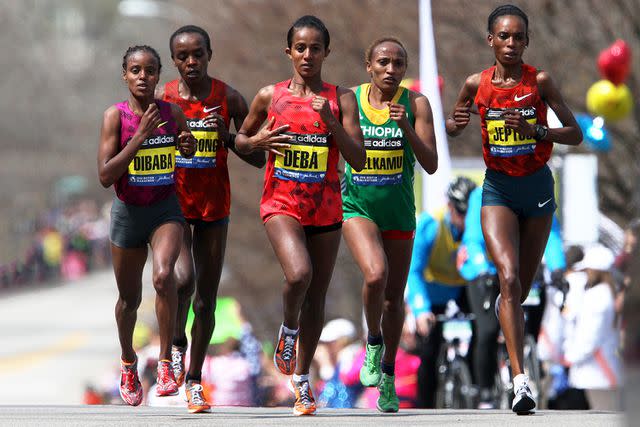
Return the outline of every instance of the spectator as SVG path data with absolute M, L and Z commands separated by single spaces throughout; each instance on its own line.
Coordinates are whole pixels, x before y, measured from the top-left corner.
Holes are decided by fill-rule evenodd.
M 335 319 L 328 322 L 324 327 L 320 337 L 315 359 L 318 363 L 320 379 L 324 381 L 324 386 L 318 399 L 321 406 L 333 408 L 352 408 L 363 387 L 357 379 L 353 381 L 353 376 L 349 375 L 355 366 L 359 369 L 362 364 L 355 363 L 362 349 L 362 344 L 357 339 L 356 329 L 353 323 L 346 319 Z
M 571 329 L 566 339 L 564 348 L 566 362 L 570 365 L 569 382 L 573 387 L 585 389 L 592 409 L 619 409 L 617 398 L 617 391 L 621 381 L 621 364 L 617 353 L 619 344 L 619 330 L 616 320 L 614 282 L 610 271 L 614 262 L 614 255 L 610 250 L 602 246 L 598 245 L 587 249 L 583 260 L 574 266 L 574 270 L 583 270 L 587 273 L 584 294 Z

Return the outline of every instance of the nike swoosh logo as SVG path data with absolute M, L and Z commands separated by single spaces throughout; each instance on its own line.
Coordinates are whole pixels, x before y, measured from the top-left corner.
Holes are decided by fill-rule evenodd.
M 533 94 L 531 93 L 521 96 L 516 95 L 514 96 L 514 100 L 517 102 L 523 100 Z
M 551 198 L 542 203 L 538 202 L 538 207 L 541 208 L 543 207 L 553 199 Z
M 208 113 L 216 110 L 220 108 L 221 107 L 219 104 L 218 106 L 212 107 L 211 108 L 203 107 L 203 109 L 204 113 Z

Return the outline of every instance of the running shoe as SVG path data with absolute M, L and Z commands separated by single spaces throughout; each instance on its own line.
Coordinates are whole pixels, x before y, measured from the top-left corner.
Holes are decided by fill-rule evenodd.
M 121 396 L 125 403 L 132 406 L 137 406 L 141 404 L 143 399 L 143 391 L 142 386 L 139 380 L 137 368 L 137 357 L 135 362 L 130 364 L 126 364 L 121 360 L 121 378 L 119 390 Z
M 294 390 L 295 400 L 293 411 L 294 415 L 298 416 L 305 415 L 315 415 L 316 411 L 316 403 L 308 380 L 297 382 L 292 379 L 291 384 Z
M 278 342 L 274 355 L 274 364 L 279 370 L 281 372 L 286 375 L 291 375 L 294 373 L 296 365 L 296 354 L 297 334 L 289 335 L 280 330 Z
M 171 362 L 163 360 L 158 362 L 157 373 L 157 383 L 156 392 L 157 396 L 169 396 L 178 394 L 178 386 L 176 383 L 172 367 L 171 366 Z
M 205 398 L 202 385 L 198 382 L 194 381 L 189 381 L 186 385 L 185 389 L 187 398 L 188 406 L 188 412 L 195 413 L 210 412 L 211 406 L 207 402 Z
M 183 347 L 173 345 L 171 353 L 172 360 L 171 364 L 175 379 L 178 386 L 179 387 L 183 385 L 185 377 L 185 358 L 187 346 Z
M 383 373 L 380 384 L 378 385 L 379 397 L 377 401 L 377 409 L 382 412 L 398 412 L 399 406 L 399 399 L 396 393 L 395 384 L 395 376 L 391 376 Z
M 512 404 L 512 410 L 519 415 L 528 415 L 533 413 L 536 406 L 535 400 L 534 400 L 530 389 L 527 383 L 523 383 L 516 391 Z
M 367 344 L 366 347 L 365 359 L 361 368 L 359 375 L 360 380 L 362 384 L 367 387 L 375 387 L 379 385 L 382 377 L 381 366 L 381 360 L 384 349 L 384 344 L 376 345 L 371 345 Z

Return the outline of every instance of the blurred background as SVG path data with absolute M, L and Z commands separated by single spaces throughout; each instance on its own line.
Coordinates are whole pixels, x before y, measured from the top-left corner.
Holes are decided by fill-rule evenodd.
M 173 31 L 184 24 L 200 25 L 210 33 L 214 54 L 208 72 L 239 90 L 249 103 L 260 87 L 291 77 L 291 65 L 284 52 L 287 30 L 296 18 L 307 13 L 319 16 L 331 33 L 331 54 L 322 68 L 325 81 L 349 87 L 367 80 L 363 59 L 367 44 L 384 35 L 396 36 L 405 44 L 410 58 L 406 78 L 419 79 L 418 0 L 369 0 L 349 1 L 327 0 L 25 0 L 20 2 L 1 0 L 0 4 L 1 90 L 0 125 L 4 155 L 0 156 L 0 332 L 4 345 L 0 352 L 0 384 L 27 377 L 36 391 L 37 403 L 80 403 L 87 398 L 85 383 L 109 382 L 103 378 L 117 378 L 118 349 L 113 312 L 116 294 L 108 253 L 108 211 L 113 189 L 102 189 L 96 177 L 96 157 L 102 114 L 107 107 L 126 98 L 129 93 L 121 78 L 122 57 L 129 46 L 147 43 L 158 50 L 163 60 L 162 83 L 178 77 L 169 55 L 168 39 Z M 550 72 L 573 113 L 586 115 L 583 130 L 601 130 L 606 139 L 595 137 L 585 144 L 559 154 L 592 154 L 597 162 L 597 199 L 599 211 L 623 230 L 640 212 L 640 107 L 640 0 L 516 1 L 529 14 L 530 44 L 524 60 Z M 232 208 L 225 267 L 219 293 L 236 301 L 257 342 L 272 343 L 280 320 L 282 272 L 263 230 L 258 211 L 263 173 L 230 156 Z M 433 2 L 432 9 L 438 71 L 443 80 L 442 99 L 445 116 L 451 109 L 465 77 L 493 65 L 493 55 L 486 43 L 487 16 L 501 1 L 446 0 Z M 598 122 L 595 118 L 607 115 L 606 107 L 587 105 L 587 92 L 603 77 L 597 63 L 600 53 L 618 40 L 623 40 L 634 57 L 624 83 L 630 93 L 626 113 Z M 326 319 L 347 318 L 361 332 L 360 274 L 343 244 L 327 300 Z M 477 116 L 468 131 L 448 145 L 453 159 L 478 159 L 481 155 Z M 33 391 L 21 395 L 11 387 L 11 393 L 0 393 L 0 403 L 32 403 Z M 151 329 L 141 340 L 148 343 L 155 323 L 152 308 L 144 304 L 139 319 Z M 75 379 L 66 381 L 67 372 Z

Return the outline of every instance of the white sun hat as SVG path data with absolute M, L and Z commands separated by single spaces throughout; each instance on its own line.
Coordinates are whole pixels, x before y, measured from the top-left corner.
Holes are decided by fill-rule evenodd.
M 347 338 L 351 339 L 355 337 L 357 333 L 355 326 L 351 321 L 343 318 L 339 318 L 327 322 L 323 329 L 319 340 L 324 343 L 336 341 L 341 338 Z
M 590 269 L 604 271 L 609 271 L 613 266 L 615 259 L 613 252 L 609 249 L 602 245 L 595 245 L 585 249 L 585 254 L 582 260 L 575 264 L 573 268 L 578 271 L 581 270 Z

